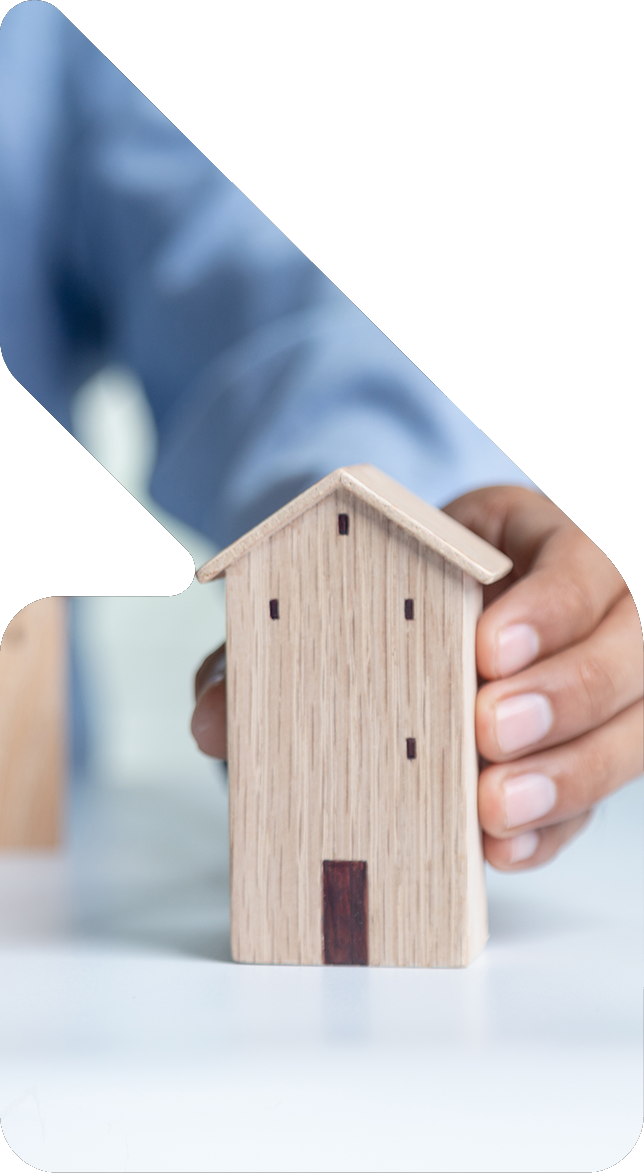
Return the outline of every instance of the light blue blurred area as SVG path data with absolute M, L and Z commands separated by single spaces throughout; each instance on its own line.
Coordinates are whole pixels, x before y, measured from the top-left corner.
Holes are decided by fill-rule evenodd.
M 73 600 L 72 625 L 74 671 L 72 684 L 76 780 L 118 786 L 149 784 L 182 786 L 202 780 L 214 784 L 222 768 L 199 752 L 188 730 L 193 703 L 192 683 L 195 671 L 205 656 L 225 639 L 225 594 L 223 581 L 203 586 L 195 581 L 182 595 L 169 598 L 90 597 Z M 121 368 L 107 368 L 84 385 L 73 403 L 74 430 L 87 449 L 190 551 L 198 567 L 216 551 L 204 537 L 161 509 L 151 498 L 148 487 L 149 473 L 155 458 L 156 434 L 149 406 L 136 378 Z

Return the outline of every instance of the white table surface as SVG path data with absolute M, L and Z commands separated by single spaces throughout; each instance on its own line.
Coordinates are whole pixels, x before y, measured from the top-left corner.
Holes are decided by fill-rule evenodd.
M 488 872 L 491 937 L 483 955 L 466 971 L 239 966 L 230 962 L 227 932 L 225 792 L 216 779 L 208 786 L 89 789 L 75 800 L 69 844 L 64 852 L 0 857 L 0 1119 L 13 1151 L 35 1167 L 66 1171 L 339 1170 L 539 1171 L 600 1170 L 620 1160 L 636 1142 L 642 1123 L 642 784 L 632 785 L 600 807 L 591 829 L 547 868 L 515 877 Z

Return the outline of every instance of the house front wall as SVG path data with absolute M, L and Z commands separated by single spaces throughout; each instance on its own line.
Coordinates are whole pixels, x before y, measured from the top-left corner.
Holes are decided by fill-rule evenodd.
M 341 487 L 286 527 L 247 552 L 227 572 L 228 703 L 233 957 L 244 961 L 318 964 L 323 961 L 322 867 L 324 859 L 367 862 L 369 963 L 376 965 L 464 965 L 485 941 L 485 908 L 476 805 L 476 757 L 473 731 L 475 618 L 481 603 L 479 585 Z M 405 600 L 413 600 L 413 618 L 406 617 Z M 348 518 L 348 533 L 341 533 L 340 514 Z

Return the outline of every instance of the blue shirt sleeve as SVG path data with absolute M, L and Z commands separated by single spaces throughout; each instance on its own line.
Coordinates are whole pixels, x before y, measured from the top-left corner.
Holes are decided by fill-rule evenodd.
M 85 378 L 106 364 L 124 364 L 139 375 L 152 408 L 158 433 L 158 456 L 152 480 L 153 495 L 164 506 L 223 546 L 335 467 L 369 460 L 430 501 L 439 505 L 476 486 L 499 482 L 531 483 L 384 335 L 53 6 L 33 0 L 9 11 L 0 28 L 0 168 L 7 181 L 0 196 L 0 344 L 11 373 L 69 428 L 71 396 Z

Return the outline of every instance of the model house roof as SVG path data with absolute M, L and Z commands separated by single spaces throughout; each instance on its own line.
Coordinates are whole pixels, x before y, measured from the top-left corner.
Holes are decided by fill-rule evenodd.
M 218 554 L 196 572 L 199 582 L 207 582 L 222 576 L 231 565 L 254 546 L 290 523 L 339 487 L 345 488 L 389 519 L 424 545 L 436 552 L 483 584 L 489 584 L 505 576 L 512 568 L 511 560 L 484 540 L 443 512 L 427 503 L 373 466 L 365 464 L 338 469 L 312 486 Z

